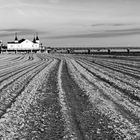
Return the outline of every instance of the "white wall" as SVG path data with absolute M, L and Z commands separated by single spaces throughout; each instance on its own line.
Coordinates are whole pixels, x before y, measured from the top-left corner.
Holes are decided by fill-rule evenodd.
M 21 48 L 21 46 L 20 48 L 21 44 L 9 44 L 8 42 L 7 46 L 8 50 L 18 50 L 16 49 Z
M 35 44 L 29 40 L 26 40 L 21 43 L 19 44 L 7 44 L 8 49 L 11 50 L 28 50 L 39 49 L 40 48 L 39 44 L 35 43 Z

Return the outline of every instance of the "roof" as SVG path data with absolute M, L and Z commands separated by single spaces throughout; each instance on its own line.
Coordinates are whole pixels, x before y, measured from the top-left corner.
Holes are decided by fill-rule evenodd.
M 27 39 L 22 39 L 17 42 L 20 43 L 21 43 L 25 41 Z
M 18 44 L 18 42 L 6 42 L 9 44 Z
M 17 42 L 13 41 L 14 42 L 6 42 L 9 44 L 19 44 L 25 41 L 27 39 L 22 39 Z M 32 42 L 35 44 L 36 44 L 38 43 L 33 41 L 35 40 L 31 41 Z
M 17 44 L 21 43 L 27 39 L 22 39 L 17 42 L 12 41 L 14 42 L 8 42 L 8 44 Z

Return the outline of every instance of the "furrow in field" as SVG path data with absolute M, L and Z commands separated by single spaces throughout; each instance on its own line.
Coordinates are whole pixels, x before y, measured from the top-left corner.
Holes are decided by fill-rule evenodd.
M 62 71 L 63 65 L 63 61 L 62 59 L 59 67 L 58 76 L 58 84 L 59 94 L 58 92 L 61 108 L 62 108 L 61 111 L 64 119 L 65 125 L 65 135 L 63 139 L 66 140 L 78 140 L 78 139 L 80 140 L 80 136 L 81 138 L 81 140 L 84 139 L 79 135 L 79 139 L 77 134 L 76 132 L 76 128 L 74 126 L 74 122 L 73 122 L 70 110 L 70 106 L 69 108 L 68 103 L 66 98 L 66 94 L 64 90 L 63 89 L 62 84 L 63 84 L 62 82 Z M 64 80 L 66 81 L 63 81 L 64 82 L 66 82 L 67 79 Z M 71 84 L 70 82 L 69 84 Z
M 1 91 L 0 102 L 0 118 L 6 113 L 7 109 L 11 107 L 11 106 L 16 100 L 16 99 L 26 87 L 35 76 L 48 65 L 48 63 L 46 64 L 46 63 L 29 72 L 25 74 L 21 77 L 15 81 L 10 85 L 5 88 L 3 88 L 5 89 Z
M 91 56 L 87 57 L 89 61 L 90 60 L 97 59 L 102 60 L 106 60 L 115 61 L 113 60 L 120 62 L 118 61 L 126 62 L 130 63 L 128 62 L 132 63 L 130 62 L 134 63 L 138 63 L 139 64 L 140 63 L 140 59 L 139 56 L 126 56 L 112 55 L 113 56 L 109 55 L 104 55 L 106 56 L 101 55 L 97 55 L 95 56 Z
M 98 68 L 107 73 L 109 73 L 107 74 L 111 76 L 112 75 L 117 79 L 127 84 L 132 86 L 132 87 L 140 89 L 139 80 L 138 78 L 135 78 L 135 76 L 130 76 L 130 73 L 129 75 L 125 73 L 125 72 L 120 70 L 120 73 L 117 69 L 115 72 L 115 69 L 110 68 L 112 67 L 108 68 L 104 66 L 100 65 L 93 63 L 95 64 L 91 64 L 97 66 Z
M 4 87 L 2 86 L 6 86 L 9 82 L 10 83 L 15 80 L 19 77 L 21 77 L 19 76 L 23 74 L 21 73 L 25 73 L 27 70 L 27 72 L 33 69 L 34 69 L 39 66 L 43 64 L 45 62 L 41 61 L 40 62 L 36 62 L 26 65 L 25 64 L 22 68 L 18 68 L 13 71 L 15 72 L 9 72 L 2 75 L 1 76 L 0 80 L 1 86 L 0 84 L 0 89 Z M 49 63 L 49 61 L 53 61 L 51 59 L 47 62 Z
M 136 66 L 135 64 L 134 66 L 130 64 L 124 64 L 120 62 L 113 62 L 102 60 L 102 62 L 107 64 L 116 66 L 117 67 L 121 67 L 125 69 L 132 70 L 133 71 L 140 72 L 138 68 L 140 68 L 140 65 Z M 95 61 L 96 61 L 96 60 L 95 59 Z M 97 61 L 98 61 L 98 60 L 97 59 Z
M 8 67 L 8 64 L 6 68 L 0 70 L 0 77 L 4 76 L 5 75 L 15 71 L 15 70 L 19 70 L 29 65 L 32 65 L 34 63 L 41 62 L 38 60 L 34 60 L 36 61 L 28 61 L 24 62 L 16 63 L 16 65 L 12 65 L 11 67 Z
M 139 68 L 140 66 L 140 62 L 138 62 L 134 60 L 133 61 L 127 60 L 121 60 L 120 58 L 120 60 L 108 58 L 109 59 L 99 59 L 101 58 L 97 59 L 95 58 L 94 60 L 94 57 L 92 61 L 97 60 L 104 62 L 111 63 L 112 64 L 116 64 L 128 67 L 133 68 L 134 67 L 135 68 Z
M 108 87 L 109 87 L 110 93 L 111 91 L 113 96 L 110 95 L 110 96 L 113 100 L 114 102 L 115 100 L 115 104 L 116 104 L 125 111 L 129 119 L 133 118 L 133 120 L 134 120 L 138 123 L 140 123 L 140 118 L 139 120 L 140 114 L 139 102 L 137 102 L 136 103 L 135 98 L 133 98 L 131 99 L 126 96 L 124 96 L 125 93 L 125 95 L 129 94 L 128 92 L 124 93 L 126 91 L 124 90 L 123 90 L 119 87 L 115 85 L 117 84 L 110 82 L 112 81 L 105 80 L 107 79 L 102 78 L 102 74 L 100 75 L 99 76 L 97 71 L 97 75 L 95 72 L 91 72 L 91 71 L 85 68 L 88 72 L 92 74 L 94 78 L 95 76 L 95 78 L 100 81 L 101 89 L 104 88 L 104 89 Z
M 13 65 L 11 64 L 16 65 L 16 63 L 24 62 L 28 60 L 29 60 L 27 56 L 30 56 L 28 55 L 23 56 L 19 55 L 18 55 L 17 58 L 19 59 L 10 59 L 6 61 L 2 60 L 0 60 L 0 68 L 3 69 L 5 67 L 9 67 L 7 66 L 11 67 Z M 7 55 L 7 57 L 8 57 L 8 56 Z
M 20 71 L 17 72 L 17 70 L 15 73 L 11 73 L 11 75 L 7 75 L 1 78 L 0 83 L 0 92 L 2 92 L 3 88 L 4 89 L 11 84 L 23 76 L 27 73 L 28 73 L 33 70 L 42 65 L 43 65 L 43 61 L 42 63 L 37 64 L 39 65 L 35 64 L 31 66 L 27 67 L 25 67 L 25 68 L 20 70 Z M 0 95 L 1 97 L 1 94 Z
M 5 62 L 4 61 L 0 62 L 0 68 L 1 70 L 7 68 L 7 67 L 11 67 L 18 64 L 18 63 L 22 63 L 28 60 L 27 57 L 23 56 L 21 57 L 19 57 L 21 58 L 15 61 L 11 61 Z
M 136 89 L 138 89 L 136 88 L 140 89 L 139 81 L 136 79 L 132 77 L 122 73 L 114 70 L 115 69 L 110 69 L 106 67 L 99 65 L 95 63 L 93 63 L 86 61 L 87 62 L 81 61 L 88 64 L 90 65 L 90 66 L 95 68 L 96 69 L 97 69 L 103 73 L 112 77 L 113 77 L 118 80 L 126 84 L 131 86 Z
M 116 60 L 112 61 L 106 61 L 112 64 L 115 64 L 113 63 L 120 65 L 121 66 L 125 66 L 127 69 L 127 67 L 130 68 L 134 68 L 136 70 L 138 68 L 140 68 L 140 63 L 133 62 L 125 61 L 124 62 L 120 61 L 114 61 Z M 104 59 L 103 61 L 105 61 Z
M 119 67 L 120 68 L 112 66 L 104 64 L 100 62 L 94 62 L 94 63 L 103 67 L 109 68 L 110 69 L 124 74 L 132 77 L 138 80 L 139 78 L 140 80 L 140 75 L 138 74 L 136 74 L 132 72 L 132 73 L 128 71 L 125 69 L 125 70 Z
M 51 107 L 53 111 L 53 108 L 55 106 L 50 106 L 55 104 L 55 101 L 54 103 L 49 100 L 47 100 L 51 102 L 50 105 L 48 108 L 45 107 L 45 102 L 47 107 L 47 104 L 49 104 L 45 99 L 43 101 L 43 98 L 47 98 L 47 96 L 51 96 L 51 88 L 47 94 L 46 92 L 47 90 L 46 84 L 45 87 L 44 87 L 43 83 L 47 83 L 44 81 L 47 80 L 47 79 L 52 68 L 56 65 L 57 61 L 55 60 L 52 62 L 39 72 L 30 82 L 22 92 L 17 98 L 15 102 L 12 105 L 2 117 L 0 120 L 0 133 L 1 139 L 5 140 L 24 139 L 41 139 L 43 140 L 43 132 L 46 133 L 46 129 L 49 129 L 49 123 L 55 124 L 55 121 L 51 123 L 51 119 L 53 115 L 53 112 L 57 114 L 54 116 L 54 120 L 56 116 L 56 118 L 59 120 L 56 110 L 52 112 L 52 116 L 49 113 L 49 109 L 51 110 Z M 50 119 L 48 124 L 45 127 L 44 120 L 47 123 L 47 118 Z M 46 91 L 42 91 L 44 90 L 42 88 L 43 86 Z M 45 138 L 48 139 L 47 135 Z M 55 130 L 55 126 L 51 126 L 54 127 Z M 58 135 L 60 134 L 58 131 Z M 59 129 L 58 126 L 57 129 Z M 50 134 L 49 132 L 48 135 Z M 52 136 L 53 138 L 53 133 Z
M 106 80 L 103 77 L 102 79 L 102 75 L 98 75 L 98 71 L 96 75 L 95 71 L 94 73 L 89 70 L 90 69 L 85 68 L 87 72 L 91 73 L 94 78 L 100 81 L 100 85 L 102 85 L 101 88 L 105 88 L 104 89 L 108 87 L 109 87 L 108 91 L 109 90 L 112 92 L 113 96 L 111 97 L 116 103 L 120 103 L 118 104 L 120 105 L 125 109 L 125 113 L 126 111 L 128 115 L 131 114 L 131 115 L 130 119 L 133 115 L 133 119 L 137 120 L 139 123 L 140 121 L 138 118 L 140 117 L 140 110 L 138 104 L 139 103 L 135 104 L 136 103 L 132 100 L 131 100 L 128 98 L 124 96 L 123 97 L 124 90 L 122 90 L 116 86 L 110 81 L 110 82 Z M 138 117 L 135 117 L 136 116 Z
M 2 57 L 0 60 L 1 61 L 6 61 L 4 62 L 8 61 L 12 61 L 11 60 L 16 58 L 20 55 L 13 55 L 5 54 L 0 56 Z
M 140 91 L 139 89 L 133 88 L 134 87 L 123 82 L 123 80 L 121 81 L 114 77 L 116 76 L 112 75 L 109 75 L 107 71 L 106 73 L 101 69 L 100 69 L 95 66 L 88 65 L 86 62 L 86 64 L 83 62 L 77 62 L 80 64 L 84 66 L 87 70 L 100 79 L 104 81 L 120 91 L 120 92 L 124 93 L 120 95 L 123 95 L 121 96 L 125 95 L 124 98 L 128 98 L 131 102 L 136 103 L 138 105 L 140 105 L 139 102 L 140 104 L 139 100 L 140 102 L 140 94 L 139 96 Z
M 62 91 L 63 94 L 61 94 L 64 104 L 67 108 L 64 110 L 68 111 L 65 113 L 68 114 L 70 120 L 65 122 L 70 122 L 70 125 L 66 126 L 69 128 L 72 128 L 68 130 L 71 131 L 73 130 L 73 133 L 75 133 L 75 139 L 84 140 L 89 140 L 94 139 L 98 140 L 105 139 L 112 139 L 121 137 L 113 129 L 113 124 L 111 127 L 111 120 L 107 119 L 109 118 L 102 114 L 101 114 L 97 108 L 90 102 L 89 95 L 86 94 L 85 90 L 83 90 L 83 86 L 81 89 L 81 87 L 77 82 L 73 76 L 73 72 L 71 71 L 71 67 L 68 62 L 66 64 L 65 61 L 62 67 L 62 73 L 61 77 Z
M 112 90 L 108 85 L 102 85 L 104 84 L 91 74 L 82 67 L 73 61 L 72 62 L 71 64 L 69 61 L 69 68 L 71 69 L 71 73 L 73 76 L 78 85 L 84 90 L 89 97 L 90 102 L 92 103 L 94 107 L 98 109 L 98 110 L 112 121 L 109 125 L 110 125 L 109 127 L 113 128 L 117 136 L 122 138 L 120 139 L 131 139 L 140 138 L 140 134 L 139 136 L 140 131 L 139 124 L 133 117 L 133 115 L 131 119 L 131 116 L 129 117 L 125 110 L 121 110 L 124 108 L 119 108 L 121 107 L 117 105 L 121 104 L 113 97 L 115 93 L 115 90 L 113 93 Z M 105 95 L 107 96 L 103 96 L 103 94 Z M 110 99 L 111 97 L 111 101 Z
M 113 67 L 113 68 L 122 70 L 135 75 L 139 75 L 140 73 L 140 72 L 136 67 L 135 69 L 130 67 L 128 67 L 114 63 L 112 64 L 113 63 L 108 63 L 105 61 L 100 61 L 96 60 L 93 62 L 103 64 L 108 66 Z
M 12 71 L 5 72 L 1 74 L 0 75 L 0 82 L 1 82 L 8 79 L 9 78 L 23 71 L 36 65 L 42 62 L 34 62 L 36 63 L 29 64 L 19 68 L 15 69 Z M 24 64 L 23 63 L 23 65 L 24 65 Z
M 45 139 L 52 140 L 62 140 L 64 136 L 64 123 L 61 111 L 61 108 L 59 100 L 58 92 L 59 92 L 57 87 L 58 83 L 57 79 L 57 75 L 60 62 L 58 62 L 49 72 L 44 78 L 44 80 L 41 85 L 38 89 L 36 95 L 37 95 L 35 100 L 34 101 L 33 100 L 34 104 L 32 104 L 26 113 L 27 114 L 25 118 L 26 118 L 26 125 L 24 129 L 23 129 L 26 133 L 26 135 L 21 135 L 26 139 L 30 139 L 47 140 Z

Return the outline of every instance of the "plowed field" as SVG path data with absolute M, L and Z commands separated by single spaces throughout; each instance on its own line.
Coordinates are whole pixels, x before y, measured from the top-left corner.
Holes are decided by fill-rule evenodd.
M 76 55 L 58 55 L 36 54 L 1 54 L 0 57 L 0 140 L 140 140 L 140 56 L 106 56 Z

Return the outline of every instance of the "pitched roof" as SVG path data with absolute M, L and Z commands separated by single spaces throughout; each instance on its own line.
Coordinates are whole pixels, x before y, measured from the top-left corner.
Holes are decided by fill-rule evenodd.
M 9 44 L 19 44 L 25 41 L 27 39 L 22 39 L 17 42 L 14 41 L 10 42 L 6 42 Z M 32 43 L 37 44 L 36 40 L 35 43 L 33 39 L 33 41 L 30 42 L 34 42 Z
M 21 43 L 27 39 L 22 39 L 17 42 L 12 41 L 14 42 L 8 42 L 8 44 L 17 44 Z
M 20 43 L 21 43 L 27 39 L 22 39 L 17 42 Z
M 9 44 L 18 44 L 18 42 L 6 42 Z

